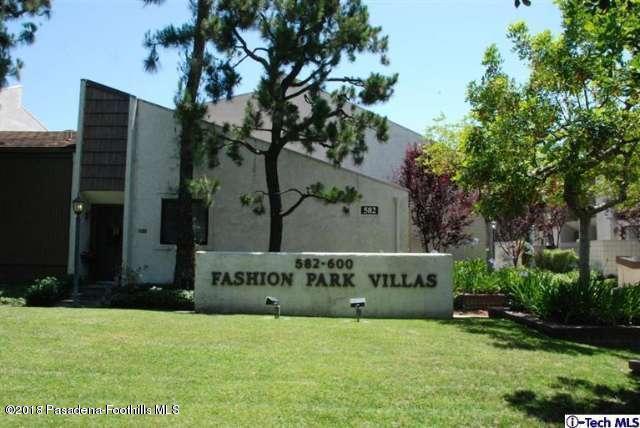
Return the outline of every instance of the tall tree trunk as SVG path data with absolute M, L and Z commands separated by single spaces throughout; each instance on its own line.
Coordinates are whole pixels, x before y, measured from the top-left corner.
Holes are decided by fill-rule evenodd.
M 429 242 L 425 234 L 423 233 L 421 233 L 421 243 L 425 253 L 429 253 L 430 251 L 429 246 Z
M 518 267 L 518 262 L 522 253 L 521 246 L 521 241 L 517 240 L 512 242 L 514 243 L 513 244 L 510 248 L 507 244 L 506 248 L 511 250 L 511 253 L 507 252 L 505 252 L 511 256 L 511 261 L 514 267 Z
M 193 178 L 193 159 L 195 127 L 199 126 L 199 118 L 195 116 L 195 112 L 203 66 L 203 60 L 205 48 L 205 28 L 206 20 L 209 15 L 212 0 L 198 0 L 193 50 L 188 62 L 188 73 L 185 92 L 182 96 L 181 102 L 189 104 L 187 113 L 183 113 L 181 120 L 179 181 L 177 219 L 177 244 L 174 277 L 174 283 L 177 287 L 190 289 L 194 288 L 195 266 L 195 244 L 193 222 L 193 202 L 189 188 L 189 184 Z
M 192 133 L 188 131 L 189 123 L 183 123 L 188 127 L 181 132 L 180 147 L 180 174 L 178 196 L 177 219 L 177 242 L 176 257 L 174 275 L 174 283 L 176 287 L 190 289 L 194 288 L 195 266 L 195 244 L 193 222 L 193 205 L 190 190 L 189 192 L 188 184 L 193 177 L 193 168 Z
M 589 281 L 590 275 L 590 232 L 591 216 L 587 214 L 581 214 L 579 218 L 579 280 L 581 284 L 585 284 Z
M 280 186 L 277 167 L 278 153 L 270 151 L 265 156 L 265 169 L 268 193 L 269 195 L 270 219 L 269 252 L 277 252 L 281 251 L 283 227 L 282 206 L 282 200 L 280 190 Z
M 577 174 L 572 177 L 565 178 L 563 194 L 566 203 L 569 208 L 579 219 L 579 246 L 578 253 L 579 259 L 578 263 L 579 275 L 579 282 L 585 285 L 590 278 L 590 227 L 593 211 L 589 209 L 585 205 L 579 196 L 582 184 L 580 180 L 580 175 Z

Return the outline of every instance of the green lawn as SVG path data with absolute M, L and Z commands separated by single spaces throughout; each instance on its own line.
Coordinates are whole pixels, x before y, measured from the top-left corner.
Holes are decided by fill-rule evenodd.
M 35 424 L 154 425 L 329 426 L 450 426 L 461 425 L 500 426 L 557 424 L 566 413 L 640 413 L 640 382 L 628 375 L 627 360 L 634 354 L 618 350 L 607 350 L 544 338 L 506 321 L 473 319 L 448 321 L 402 320 L 365 320 L 359 324 L 349 319 L 305 318 L 274 318 L 263 316 L 210 316 L 181 313 L 104 309 L 24 308 L 0 306 L 0 333 L 1 425 L 30 426 Z M 3 409 L 6 404 L 47 404 L 62 406 L 90 406 L 175 403 L 180 405 L 180 414 L 171 416 L 6 416 Z

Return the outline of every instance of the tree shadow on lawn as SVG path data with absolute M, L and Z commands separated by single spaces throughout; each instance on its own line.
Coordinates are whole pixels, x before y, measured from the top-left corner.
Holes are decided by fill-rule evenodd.
M 505 395 L 504 398 L 508 404 L 518 410 L 547 423 L 563 423 L 565 414 L 637 414 L 640 410 L 640 378 L 630 375 L 632 383 L 630 387 L 611 387 L 606 385 L 598 384 L 582 379 L 558 377 L 556 383 L 551 387 L 558 391 L 547 397 L 530 390 L 518 390 L 510 394 Z M 571 394 L 564 391 L 570 390 Z
M 469 319 L 444 320 L 440 323 L 454 326 L 467 333 L 484 335 L 493 340 L 493 346 L 503 349 L 513 349 L 559 353 L 574 355 L 594 355 L 600 353 L 605 353 L 623 358 L 628 358 L 627 354 L 617 352 L 609 348 L 603 348 L 551 338 L 536 331 L 507 320 L 481 319 Z

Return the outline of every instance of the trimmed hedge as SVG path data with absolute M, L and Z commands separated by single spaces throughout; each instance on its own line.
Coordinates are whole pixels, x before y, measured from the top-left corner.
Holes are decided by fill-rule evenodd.
M 570 249 L 566 250 L 557 249 L 549 250 L 546 249 L 535 255 L 535 263 L 537 268 L 557 273 L 568 273 L 578 268 L 578 257 L 574 251 Z
M 172 289 L 156 287 L 147 288 L 131 287 L 125 287 L 114 292 L 111 297 L 110 306 L 118 308 L 139 309 L 183 310 L 194 310 L 194 294 L 193 290 Z

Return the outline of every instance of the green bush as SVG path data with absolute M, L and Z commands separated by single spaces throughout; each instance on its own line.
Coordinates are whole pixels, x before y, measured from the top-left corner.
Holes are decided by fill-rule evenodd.
M 172 289 L 168 289 L 157 287 L 146 288 L 142 287 L 126 287 L 113 293 L 111 297 L 111 306 L 120 308 L 143 309 L 182 310 L 194 310 L 194 294 L 193 290 Z
M 500 292 L 500 285 L 496 276 L 489 270 L 485 261 L 481 259 L 455 261 L 454 266 L 453 278 L 454 284 L 454 292 L 457 294 L 467 293 L 476 294 L 495 294 Z
M 514 308 L 527 310 L 544 320 L 568 324 L 596 325 L 636 324 L 640 321 L 640 286 L 628 287 L 616 287 L 616 281 L 603 278 L 594 272 L 586 285 L 580 283 L 576 272 L 564 274 L 554 274 L 550 272 L 531 270 L 522 275 L 520 280 L 511 282 L 507 288 L 508 293 L 514 302 Z
M 625 324 L 636 325 L 640 325 L 640 283 L 633 286 L 619 287 L 613 288 L 611 304 L 615 308 L 618 322 Z
M 15 306 L 13 307 L 25 306 L 25 299 L 23 298 L 1 297 L 0 295 L 0 306 Z
M 523 276 L 529 271 L 527 268 L 517 267 L 510 267 L 497 270 L 492 273 L 494 280 L 499 287 L 501 293 L 505 293 L 509 289 L 509 285 L 515 282 L 521 281 Z
M 52 306 L 60 300 L 62 299 L 66 290 L 62 281 L 54 277 L 46 277 L 41 279 L 36 280 L 34 284 L 29 287 L 25 295 L 26 304 L 29 306 Z
M 4 305 L 11 306 L 25 306 L 26 303 L 25 298 L 27 291 L 31 284 L 12 283 L 14 284 L 0 284 L 0 306 Z
M 508 285 L 514 281 L 518 281 L 521 275 L 527 269 L 511 267 L 493 271 L 489 270 L 486 261 L 479 259 L 455 261 L 454 266 L 453 280 L 454 282 L 454 292 L 457 294 L 467 293 L 472 294 L 496 294 L 504 292 Z
M 528 310 L 535 313 L 539 313 L 541 309 L 540 304 L 542 297 L 545 293 L 545 289 L 550 283 L 550 274 L 543 272 L 532 270 L 522 270 L 518 276 L 511 279 L 502 289 L 511 297 L 513 309 L 524 310 Z
M 573 250 L 563 250 L 559 249 L 549 250 L 544 250 L 536 255 L 535 260 L 536 266 L 541 269 L 557 273 L 566 273 L 575 270 L 578 266 L 578 257 Z

